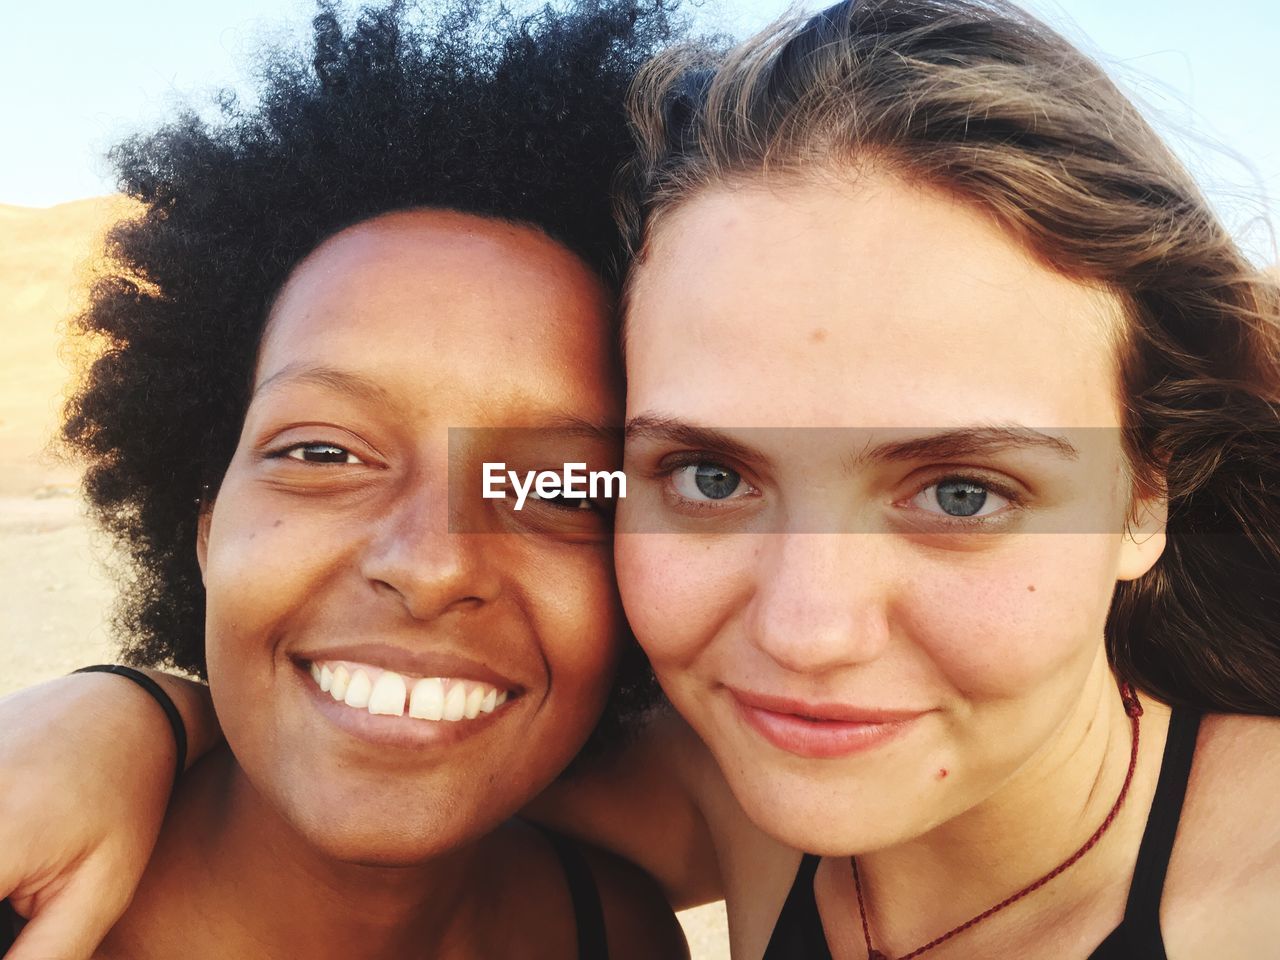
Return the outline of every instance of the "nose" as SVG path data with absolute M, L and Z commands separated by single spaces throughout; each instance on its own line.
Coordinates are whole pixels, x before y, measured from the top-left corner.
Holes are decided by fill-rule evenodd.
M 821 533 L 784 533 L 767 535 L 746 623 L 753 643 L 785 670 L 801 674 L 821 674 L 873 660 L 884 652 L 890 637 L 888 614 L 891 575 L 877 534 Z
M 450 532 L 448 493 L 442 485 L 426 482 L 400 498 L 394 508 L 386 511 L 367 542 L 362 559 L 362 573 L 375 589 L 395 596 L 413 618 L 428 621 L 449 613 L 482 606 L 499 595 L 500 581 L 485 534 Z

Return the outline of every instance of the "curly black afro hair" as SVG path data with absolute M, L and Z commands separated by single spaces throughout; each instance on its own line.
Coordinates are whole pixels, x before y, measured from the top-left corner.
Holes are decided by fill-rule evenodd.
M 610 210 L 610 179 L 631 145 L 623 108 L 626 89 L 639 65 L 670 40 L 679 28 L 662 1 L 590 0 L 524 17 L 464 0 L 435 16 L 410 15 L 402 4 L 364 9 L 352 20 L 325 3 L 314 20 L 309 57 L 273 48 L 262 57 L 258 102 L 246 107 L 226 96 L 216 123 L 186 112 L 150 135 L 134 137 L 112 151 L 123 191 L 143 204 L 142 216 L 115 226 L 107 242 L 112 272 L 97 281 L 78 331 L 106 345 L 67 407 L 62 436 L 87 463 L 85 493 L 98 522 L 126 548 L 131 567 L 116 621 L 128 661 L 204 674 L 204 591 L 195 558 L 198 504 L 214 497 L 236 445 L 246 406 L 256 351 L 271 301 L 291 270 L 326 237 L 348 225 L 391 210 L 428 205 L 527 223 L 565 244 L 611 283 L 621 248 Z M 644 665 L 632 646 L 629 670 Z

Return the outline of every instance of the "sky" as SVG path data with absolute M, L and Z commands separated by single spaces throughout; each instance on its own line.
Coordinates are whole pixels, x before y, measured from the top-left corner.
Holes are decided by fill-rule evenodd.
M 107 147 L 133 131 L 149 128 L 183 102 L 206 109 L 218 87 L 246 86 L 254 52 L 263 42 L 287 41 L 304 36 L 313 8 L 311 0 L 86 0 L 57 3 L 28 1 L 6 11 L 6 29 L 0 33 L 0 99 L 6 148 L 0 151 L 0 203 L 42 207 L 115 190 L 114 178 L 104 157 Z M 1022 0 L 1105 65 L 1189 165 L 1232 230 L 1259 261 L 1277 262 L 1276 242 L 1261 214 L 1280 225 L 1280 83 L 1273 76 L 1280 53 L 1280 5 L 1266 0 Z M 739 35 L 758 28 L 787 9 L 786 0 L 684 0 L 704 23 Z

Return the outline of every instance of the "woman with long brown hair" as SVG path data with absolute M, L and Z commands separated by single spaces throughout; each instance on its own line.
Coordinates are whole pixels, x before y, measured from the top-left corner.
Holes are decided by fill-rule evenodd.
M 681 50 L 650 64 L 632 96 L 639 146 L 622 201 L 634 255 L 627 293 L 628 469 L 634 488 L 620 510 L 616 564 L 629 619 L 673 705 L 701 738 L 745 817 L 767 834 L 805 852 L 783 909 L 758 900 L 737 941 L 746 956 L 892 956 L 1147 957 L 1180 956 L 1263 956 L 1277 928 L 1266 904 L 1280 892 L 1280 822 L 1269 810 L 1277 782 L 1266 761 L 1280 741 L 1280 325 L 1276 284 L 1245 259 L 1176 160 L 1099 68 L 1030 16 L 1000 3 L 886 1 L 843 4 L 757 37 L 722 58 Z
M 1280 824 L 1273 812 L 1280 727 L 1280 455 L 1280 293 L 1238 250 L 1181 166 L 1098 67 L 1033 17 L 1000 2 L 874 0 L 780 24 L 729 52 L 681 48 L 651 63 L 632 95 L 638 150 L 620 182 L 620 206 L 634 258 L 625 296 L 629 495 L 620 505 L 615 553 L 626 614 L 678 716 L 657 719 L 625 756 L 560 785 L 539 812 L 646 865 L 677 901 L 727 897 L 734 954 L 746 957 L 1265 957 L 1279 932 Z

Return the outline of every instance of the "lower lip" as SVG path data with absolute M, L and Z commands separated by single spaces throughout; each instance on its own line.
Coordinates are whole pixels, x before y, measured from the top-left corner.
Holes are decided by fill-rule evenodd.
M 454 745 L 487 732 L 496 724 L 500 724 L 519 702 L 519 698 L 513 698 L 490 714 L 481 714 L 475 719 L 452 722 L 427 720 L 410 717 L 407 712 L 401 716 L 374 715 L 335 700 L 316 685 L 310 676 L 308 668 L 299 666 L 299 679 L 316 708 L 327 720 L 346 734 L 372 745 L 419 751 Z
M 792 714 L 780 713 L 746 705 L 735 697 L 734 704 L 748 726 L 777 748 L 800 757 L 822 759 L 845 757 L 870 751 L 900 736 L 914 724 L 918 717 L 886 722 L 856 722 L 809 719 Z

